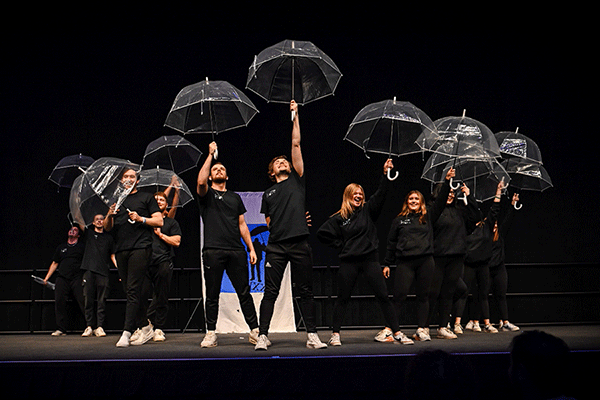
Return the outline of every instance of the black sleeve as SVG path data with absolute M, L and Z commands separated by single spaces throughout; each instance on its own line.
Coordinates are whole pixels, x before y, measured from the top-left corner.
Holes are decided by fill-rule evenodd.
M 374 221 L 378 218 L 383 208 L 388 191 L 390 186 L 390 182 L 385 175 L 381 175 L 378 188 L 376 191 L 369 199 L 367 203 L 370 218 Z
M 396 217 L 392 222 L 389 233 L 387 238 L 385 258 L 384 257 L 383 265 L 390 265 L 395 264 L 395 255 L 398 239 L 398 234 L 399 230 L 398 229 L 399 225 L 398 223 L 399 219 Z
M 450 191 L 450 185 L 448 179 L 442 184 L 441 189 L 438 195 L 433 202 L 431 202 L 428 208 L 428 212 L 430 215 L 429 219 L 431 224 L 435 224 L 438 219 L 444 210 L 446 206 L 447 201 Z
M 323 223 L 317 232 L 317 237 L 320 242 L 326 245 L 334 248 L 339 249 L 343 247 L 343 240 L 342 235 L 336 220 L 335 215 Z

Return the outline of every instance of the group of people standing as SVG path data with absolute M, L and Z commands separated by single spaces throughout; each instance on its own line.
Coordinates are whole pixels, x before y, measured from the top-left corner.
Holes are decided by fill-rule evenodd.
M 461 320 L 471 285 L 476 279 L 479 289 L 476 303 L 481 308 L 481 315 L 473 315 L 470 327 L 488 332 L 498 332 L 489 321 L 488 293 L 493 282 L 501 313 L 501 329 L 518 330 L 508 319 L 506 303 L 506 274 L 502 233 L 505 223 L 498 223 L 503 182 L 499 184 L 489 214 L 484 218 L 465 184 L 455 191 L 450 184 L 455 169 L 449 169 L 444 183 L 437 186 L 429 202 L 416 190 L 409 192 L 389 231 L 383 265 L 379 261 L 379 244 L 376 223 L 392 185 L 385 173 L 394 166 L 389 158 L 384 164 L 377 191 L 367 200 L 363 188 L 353 182 L 344 191 L 340 209 L 324 222 L 316 234 L 320 242 L 338 250 L 340 263 L 337 275 L 339 292 L 333 309 L 333 331 L 328 345 L 341 346 L 340 330 L 352 290 L 360 276 L 367 280 L 382 310 L 386 326 L 374 339 L 383 342 L 396 341 L 407 344 L 430 339 L 429 326 L 437 321 L 437 338 L 456 338 L 462 331 Z M 283 155 L 272 158 L 267 172 L 274 184 L 263 193 L 261 209 L 269 230 L 269 239 L 265 251 L 264 294 L 257 314 L 248 284 L 248 260 L 255 265 L 257 257 L 244 216 L 246 210 L 240 196 L 227 188 L 227 168 L 215 159 L 216 143 L 210 143 L 207 157 L 198 174 L 197 197 L 205 232 L 202 257 L 206 291 L 205 311 L 207 330 L 200 347 L 217 347 L 216 329 L 221 281 L 225 270 L 238 296 L 241 310 L 250 331 L 249 340 L 257 350 L 267 350 L 271 343 L 268 337 L 270 324 L 286 267 L 290 263 L 292 283 L 306 326 L 308 348 L 327 348 L 317 334 L 312 283 L 312 251 L 309 241 L 309 225 L 305 205 L 306 185 L 302 153 L 298 106 L 293 100 L 289 105 L 292 112 L 291 159 Z M 145 343 L 151 339 L 163 341 L 174 247 L 180 246 L 181 234 L 178 223 L 169 215 L 165 193 L 153 195 L 137 190 L 138 172 L 129 169 L 122 175 L 122 182 L 133 189 L 118 211 L 112 206 L 107 215 L 94 220 L 94 234 L 107 235 L 106 231 L 115 231 L 114 242 L 109 240 L 97 249 L 90 244 L 92 235 L 86 231 L 86 246 L 69 243 L 59 249 L 46 278 L 46 282 L 60 263 L 56 306 L 58 330 L 54 334 L 64 334 L 64 304 L 58 301 L 58 294 L 76 290 L 68 271 L 79 269 L 86 272 L 82 304 L 88 326 L 84 334 L 101 336 L 104 307 L 100 305 L 106 294 L 102 284 L 110 263 L 115 263 L 127 297 L 124 330 L 116 346 L 121 347 Z M 413 283 L 416 291 L 416 331 L 411 339 L 400 330 L 399 316 Z M 74 261 L 63 265 L 60 259 L 78 251 L 84 256 L 79 268 Z M 97 287 L 97 320 L 93 320 L 93 292 L 85 286 Z M 386 279 L 390 277 L 395 265 L 392 299 L 388 294 Z M 148 291 L 153 290 L 152 303 L 147 307 Z M 100 272 L 92 264 L 107 267 Z M 458 195 L 465 196 L 465 201 L 457 201 Z M 482 317 L 483 329 L 478 323 Z

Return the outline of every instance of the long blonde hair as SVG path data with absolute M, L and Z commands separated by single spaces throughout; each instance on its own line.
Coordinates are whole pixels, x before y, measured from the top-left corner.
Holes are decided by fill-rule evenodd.
M 364 204 L 364 190 L 361 185 L 354 183 L 350 183 L 345 189 L 343 195 L 341 207 L 339 211 L 335 214 L 339 213 L 344 219 L 348 219 L 352 214 L 354 212 L 354 208 L 351 203 L 353 196 L 354 192 L 359 188 L 363 194 L 363 201 L 361 205 Z
M 426 218 L 427 211 L 424 197 L 420 191 L 416 190 L 412 190 L 406 195 L 401 211 L 398 215 L 403 217 L 407 215 L 411 212 L 408 206 L 408 201 L 409 197 L 413 194 L 417 194 L 419 198 L 420 204 L 420 209 L 418 213 L 422 214 L 420 215 L 419 222 L 424 225 L 427 221 Z

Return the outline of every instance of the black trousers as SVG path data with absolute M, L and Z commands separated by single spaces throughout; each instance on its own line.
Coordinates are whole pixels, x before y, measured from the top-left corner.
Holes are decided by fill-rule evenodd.
M 84 313 L 85 306 L 82 283 L 82 276 L 71 280 L 58 276 L 55 283 L 55 313 L 57 329 L 66 334 L 69 324 L 67 306 L 67 301 L 71 296 L 76 301 L 82 313 Z
M 503 262 L 501 265 L 490 267 L 490 276 L 493 299 L 497 307 L 500 314 L 500 319 L 504 321 L 508 320 L 507 296 L 506 295 L 507 291 L 508 279 L 506 267 Z
M 387 326 L 389 326 L 396 333 L 399 329 L 398 318 L 393 305 L 389 297 L 386 283 L 379 262 L 368 259 L 367 260 L 352 262 L 340 261 L 340 266 L 337 274 L 338 290 L 338 296 L 334 304 L 333 313 L 333 332 L 339 333 L 346 309 L 358 277 L 361 273 L 373 291 L 381 309 Z
M 126 295 L 126 306 L 124 328 L 125 331 L 133 332 L 142 325 L 147 313 L 148 301 L 148 297 L 144 295 L 144 286 L 148 277 L 148 266 L 152 249 L 151 247 L 144 249 L 136 249 L 123 251 L 116 253 L 116 257 L 119 275 Z
M 246 322 L 251 330 L 258 327 L 258 322 L 256 310 L 253 299 L 250 292 L 249 281 L 249 273 L 247 255 L 246 250 L 203 249 L 204 276 L 206 285 L 206 300 L 205 311 L 207 326 L 207 330 L 215 330 L 217 321 L 219 306 L 219 299 L 223 273 L 226 272 L 236 292 L 244 318 Z
M 291 271 L 292 289 L 294 296 L 298 295 L 301 299 L 300 307 L 306 327 L 308 333 L 316 333 L 315 315 L 316 311 L 313 295 L 312 249 L 306 238 L 298 241 L 287 241 L 283 243 L 268 243 L 266 248 L 265 265 L 265 282 L 264 295 L 260 305 L 260 334 L 267 335 L 272 317 L 276 300 L 280 291 L 282 279 L 288 262 L 290 263 Z
M 393 291 L 393 302 L 395 306 L 397 314 L 400 315 L 403 304 L 407 297 L 412 284 L 414 283 L 417 303 L 417 327 L 426 327 L 429 311 L 429 306 L 431 287 L 435 265 L 433 256 L 428 256 L 417 257 L 400 260 L 397 265 L 395 273 Z
M 156 329 L 163 329 L 166 325 L 168 313 L 168 304 L 170 291 L 170 287 L 173 271 L 173 263 L 169 260 L 157 264 L 149 265 L 148 272 L 147 289 L 145 289 L 145 298 L 151 297 L 151 302 L 147 310 L 147 317 Z
M 454 317 L 463 317 L 469 292 L 470 293 L 474 283 L 476 284 L 477 290 L 473 297 L 473 311 L 469 317 L 472 320 L 484 320 L 490 318 L 489 306 L 490 268 L 486 265 L 472 265 L 465 262 L 464 267 L 463 277 L 459 280 L 455 294 L 454 308 L 452 313 Z
M 464 255 L 457 255 L 459 256 L 434 257 L 435 263 L 429 303 L 429 313 L 427 326 L 429 326 L 435 317 L 436 311 L 438 314 L 438 323 L 440 328 L 446 327 L 450 319 L 450 314 L 452 310 L 454 293 L 459 279 L 463 275 L 464 261 Z
M 93 328 L 102 327 L 105 320 L 106 298 L 108 293 L 109 283 L 109 277 L 90 271 L 85 271 L 83 278 L 83 292 L 85 300 L 85 317 L 87 325 Z

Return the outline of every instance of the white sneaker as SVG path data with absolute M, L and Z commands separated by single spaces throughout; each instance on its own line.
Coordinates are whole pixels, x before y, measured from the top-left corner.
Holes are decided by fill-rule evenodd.
M 88 337 L 92 336 L 93 332 L 93 331 L 91 327 L 92 326 L 88 326 L 84 331 L 81 336 L 84 337 Z
M 332 333 L 332 334 L 328 342 L 329 345 L 334 346 L 340 346 L 342 345 L 339 334 Z
M 53 336 L 63 336 L 67 334 L 59 330 L 57 330 L 55 331 L 50 335 Z
M 255 346 L 255 350 L 267 350 L 267 349 L 271 344 L 271 343 L 267 336 L 263 334 L 261 335 L 259 335 L 257 342 Z
M 106 334 L 102 327 L 98 327 L 93 331 L 94 335 L 98 337 L 102 337 L 106 336 Z
M 393 333 L 391 329 L 387 327 L 382 330 L 378 332 L 374 339 L 375 341 L 382 342 L 393 342 L 394 340 Z
M 400 330 L 395 336 L 394 334 L 394 339 L 399 341 L 404 345 L 410 345 L 414 344 L 414 341 L 409 338 L 403 333 Z
M 120 347 L 124 348 L 125 347 L 129 347 L 130 343 L 131 333 L 127 331 L 123 331 L 122 335 L 117 343 L 116 342 L 116 347 Z
M 492 324 L 488 324 L 484 326 L 483 331 L 487 333 L 498 333 L 498 331 Z
M 460 323 L 456 323 L 455 325 L 454 323 L 454 330 L 453 330 L 455 334 L 463 334 L 463 329 Z
M 470 320 L 466 325 L 464 329 L 467 330 L 473 330 L 474 324 L 472 320 Z
M 249 336 L 249 342 L 252 344 L 256 345 L 258 341 L 259 333 L 259 328 L 255 328 L 251 330 Z
M 518 331 L 521 329 L 519 327 L 515 325 L 508 321 L 506 322 L 502 322 L 501 320 L 500 325 L 500 327 L 502 331 L 509 331 L 513 332 Z
M 137 328 L 131 336 L 130 339 L 130 341 L 135 341 L 140 337 L 141 333 L 141 329 Z
M 457 335 L 452 332 L 452 331 L 445 327 L 441 327 L 443 328 L 438 328 L 437 332 L 437 338 L 442 339 L 457 339 Z
M 153 341 L 158 342 L 162 342 L 166 340 L 166 337 L 164 333 L 161 329 L 155 329 L 154 332 Z
M 328 348 L 326 344 L 322 343 L 317 333 L 308 333 L 307 338 L 306 347 L 308 348 L 317 349 L 321 349 Z
M 153 326 L 150 322 L 149 324 L 141 329 L 141 332 L 139 336 L 135 341 L 131 340 L 130 343 L 132 345 L 143 345 L 154 337 L 154 331 Z
M 418 328 L 416 332 L 413 336 L 414 339 L 418 341 L 430 341 L 431 339 L 429 333 L 426 329 L 427 328 Z
M 204 348 L 216 347 L 218 343 L 217 338 L 215 331 L 208 331 L 204 337 L 201 343 L 201 347 Z

